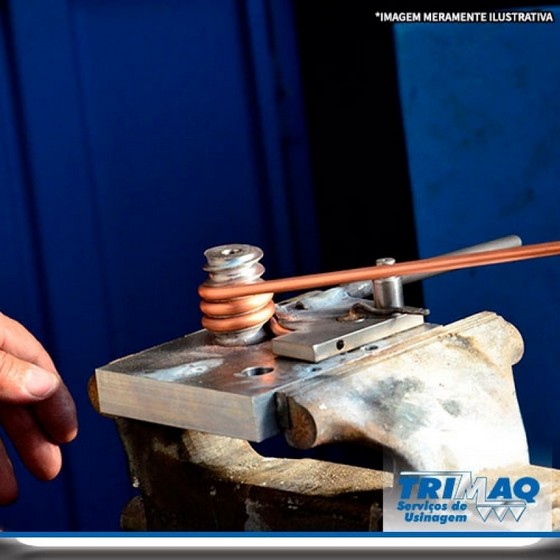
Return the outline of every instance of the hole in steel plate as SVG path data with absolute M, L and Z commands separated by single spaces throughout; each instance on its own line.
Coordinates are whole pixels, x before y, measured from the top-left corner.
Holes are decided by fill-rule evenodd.
M 272 372 L 275 368 L 264 366 L 255 366 L 246 368 L 238 375 L 250 377 L 264 375 Z

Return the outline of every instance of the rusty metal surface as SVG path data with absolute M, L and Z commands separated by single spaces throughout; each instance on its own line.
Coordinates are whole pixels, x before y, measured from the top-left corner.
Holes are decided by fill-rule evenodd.
M 246 441 L 125 419 L 115 418 L 129 462 L 131 478 L 140 495 L 124 509 L 121 521 L 124 530 L 182 531 L 381 531 L 381 504 L 383 487 L 390 483 L 391 475 L 373 470 L 309 459 L 287 459 L 262 457 Z
M 132 420 L 115 419 L 128 459 L 132 482 L 140 494 L 123 508 L 121 519 L 122 530 L 129 531 L 382 531 L 383 490 L 392 486 L 392 474 L 385 472 L 309 459 L 281 459 L 260 456 L 246 441 L 166 427 Z M 560 531 L 560 471 L 533 465 L 520 465 L 503 468 L 482 470 L 479 474 L 493 482 L 504 475 L 514 478 L 531 475 L 541 482 L 543 492 L 551 496 L 552 531 Z
M 388 450 L 399 464 L 417 470 L 481 469 L 529 463 L 525 432 L 515 392 L 512 367 L 523 355 L 523 341 L 517 329 L 494 313 L 484 312 L 460 321 L 403 339 L 401 344 L 328 376 L 319 376 L 282 393 L 278 396 L 284 416 L 285 435 L 293 447 L 307 448 L 335 441 L 354 441 Z

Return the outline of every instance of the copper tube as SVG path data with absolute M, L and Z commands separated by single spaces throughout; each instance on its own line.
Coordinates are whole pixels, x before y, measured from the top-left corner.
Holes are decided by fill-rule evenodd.
M 248 313 L 255 310 L 258 310 L 267 305 L 273 297 L 273 293 L 265 293 L 239 298 L 233 299 L 226 301 L 218 301 L 218 302 L 202 300 L 200 303 L 200 309 L 204 315 L 215 318 L 228 317 Z
M 385 277 L 424 273 L 443 272 L 478 266 L 503 263 L 552 256 L 560 254 L 560 241 L 554 241 L 545 243 L 467 254 L 442 256 L 412 261 L 397 263 L 389 267 L 377 266 L 353 269 L 343 271 L 320 273 L 296 277 L 264 281 L 252 284 L 234 284 L 226 286 L 215 286 L 201 285 L 198 290 L 199 296 L 208 301 L 230 300 L 234 298 L 263 293 L 277 293 L 303 290 L 365 280 L 372 280 Z
M 219 333 L 232 332 L 253 327 L 257 325 L 266 323 L 275 312 L 275 305 L 272 300 L 266 306 L 253 312 L 245 314 L 226 317 L 215 318 L 206 316 L 203 316 L 201 321 L 203 327 L 210 331 Z
M 271 331 L 274 336 L 279 336 L 293 332 L 293 330 L 281 325 L 277 318 L 275 316 L 271 316 L 269 323 L 269 326 Z

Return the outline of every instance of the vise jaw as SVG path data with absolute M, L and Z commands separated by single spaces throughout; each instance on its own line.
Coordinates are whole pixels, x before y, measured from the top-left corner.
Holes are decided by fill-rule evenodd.
M 396 332 L 347 352 L 342 351 L 320 362 L 307 362 L 274 354 L 274 340 L 245 347 L 214 346 L 204 330 L 112 362 L 95 371 L 100 413 L 134 419 L 258 442 L 282 432 L 291 446 L 303 449 L 340 441 L 355 442 L 383 449 L 405 466 L 416 469 L 439 469 L 495 467 L 512 464 L 528 464 L 527 444 L 511 369 L 523 354 L 523 342 L 519 332 L 509 323 L 492 312 L 483 312 L 445 326 L 428 324 L 405 315 L 388 321 Z M 333 336 L 330 330 L 324 340 L 344 340 L 340 332 Z M 358 323 L 360 329 L 377 325 L 371 320 L 364 327 L 364 320 Z
M 523 356 L 523 341 L 517 329 L 495 313 L 482 312 L 448 325 L 420 324 L 317 363 L 274 355 L 270 340 L 241 350 L 206 344 L 208 334 L 202 331 L 116 361 L 98 369 L 90 384 L 90 398 L 98 412 L 114 419 L 127 456 L 131 479 L 141 493 L 124 508 L 120 522 L 123 530 L 178 531 L 382 531 L 384 492 L 393 486 L 391 470 L 470 470 L 498 477 L 506 473 L 536 476 L 558 488 L 560 475 L 529 464 L 526 438 L 516 397 L 511 367 Z M 308 458 L 267 457 L 257 452 L 253 443 L 280 432 L 294 449 L 327 448 L 329 443 L 345 442 L 367 447 L 390 461 L 381 469 Z M 560 528 L 560 513 L 553 509 L 553 529 Z M 555 509 L 559 500 L 557 491 L 552 497 Z
M 381 530 L 382 492 L 393 485 L 391 471 L 466 471 L 495 473 L 528 472 L 541 468 L 530 465 L 526 436 L 516 394 L 512 368 L 523 355 L 523 339 L 515 327 L 496 313 L 484 311 L 446 325 L 427 323 L 427 310 L 405 307 L 400 294 L 402 278 L 392 277 L 373 286 L 374 303 L 364 298 L 371 294 L 372 282 L 358 282 L 307 294 L 273 306 L 281 329 L 268 337 L 263 327 L 256 327 L 249 343 L 242 333 L 220 338 L 205 328 L 172 341 L 114 361 L 97 369 L 89 384 L 90 399 L 99 413 L 114 419 L 128 457 L 132 480 L 142 494 L 123 511 L 122 528 L 160 530 Z M 333 444 L 356 444 L 385 460 L 382 470 L 305 458 L 264 457 L 254 446 L 280 434 L 291 450 L 321 449 Z M 237 260 L 250 254 L 255 269 L 254 255 L 244 247 L 235 253 Z M 553 528 L 560 526 L 560 516 L 553 511 Z M 506 238 L 498 243 L 517 244 L 519 238 Z M 559 473 L 547 478 L 558 487 Z

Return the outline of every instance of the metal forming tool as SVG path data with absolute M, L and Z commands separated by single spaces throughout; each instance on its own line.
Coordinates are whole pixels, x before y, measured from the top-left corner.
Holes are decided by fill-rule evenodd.
M 123 513 L 123 527 L 174 530 L 379 530 L 381 526 L 381 493 L 390 481 L 389 472 L 304 458 L 288 459 L 262 457 L 252 445 L 282 433 L 290 447 L 303 450 L 339 442 L 359 444 L 389 455 L 394 469 L 433 470 L 531 469 L 524 428 L 516 397 L 512 368 L 523 356 L 523 340 L 514 326 L 489 310 L 444 326 L 426 321 L 430 311 L 405 305 L 402 284 L 427 278 L 438 272 L 468 266 L 558 254 L 558 244 L 523 247 L 518 236 L 510 236 L 423 261 L 422 267 L 380 258 L 374 267 L 340 275 L 313 275 L 316 284 L 325 287 L 350 277 L 351 281 L 275 303 L 274 292 L 292 288 L 297 281 L 263 281 L 262 251 L 254 246 L 237 244 L 215 247 L 206 251 L 208 280 L 201 288 L 204 329 L 98 368 L 90 385 L 91 399 L 100 413 L 115 418 L 128 456 L 132 477 L 142 494 Z

